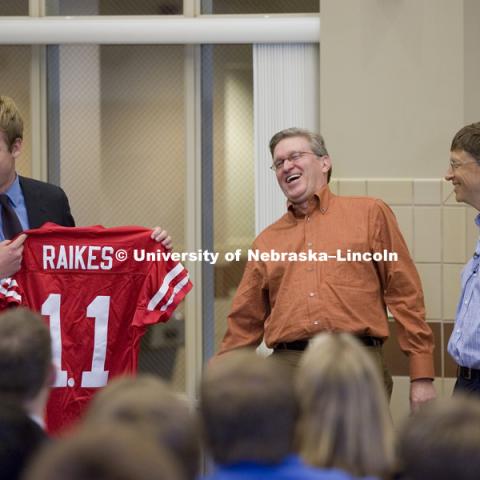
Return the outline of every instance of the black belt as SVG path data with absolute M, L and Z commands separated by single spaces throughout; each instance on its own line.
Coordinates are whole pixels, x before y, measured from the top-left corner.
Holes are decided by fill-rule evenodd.
M 457 366 L 457 375 L 467 380 L 476 379 L 480 378 L 480 370 L 461 366 Z
M 274 347 L 274 350 L 289 350 L 304 351 L 308 346 L 310 340 L 296 340 L 298 341 L 286 342 L 282 342 L 278 344 Z M 367 336 L 355 336 L 358 340 L 366 346 L 370 346 L 374 347 L 383 345 L 383 340 L 377 337 Z

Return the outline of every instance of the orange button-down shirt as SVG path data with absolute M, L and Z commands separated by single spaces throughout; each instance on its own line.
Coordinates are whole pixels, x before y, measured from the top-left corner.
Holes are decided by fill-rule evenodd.
M 243 277 L 235 296 L 228 320 L 228 328 L 220 348 L 221 353 L 237 348 L 258 345 L 264 336 L 267 346 L 272 347 L 279 343 L 307 339 L 322 331 L 337 331 L 386 339 L 389 333 L 386 306 L 398 323 L 398 338 L 401 349 L 410 357 L 410 378 L 433 378 L 433 335 L 425 320 L 424 297 L 419 277 L 393 213 L 383 201 L 367 197 L 341 197 L 334 195 L 325 185 L 315 197 L 315 203 L 307 215 L 297 216 L 291 206 L 287 213 L 263 231 L 254 241 Z M 399 261 L 342 261 L 338 258 L 347 258 L 348 251 L 360 253 L 397 253 Z M 305 261 L 272 261 L 275 253 L 293 253 L 293 257 L 308 250 L 320 254 Z M 269 260 L 254 258 L 259 252 L 267 253 Z M 322 261 L 326 255 L 337 257 Z

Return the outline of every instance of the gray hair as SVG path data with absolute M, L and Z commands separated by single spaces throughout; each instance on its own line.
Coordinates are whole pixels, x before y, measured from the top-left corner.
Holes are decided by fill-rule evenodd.
M 295 127 L 291 127 L 277 132 L 271 139 L 269 145 L 271 155 L 273 156 L 274 151 L 279 142 L 287 138 L 298 137 L 303 137 L 307 139 L 310 145 L 311 150 L 315 155 L 320 157 L 322 156 L 329 155 L 325 143 L 324 139 L 321 135 L 305 129 Z M 329 183 L 332 172 L 332 167 L 330 167 L 327 178 L 327 182 Z

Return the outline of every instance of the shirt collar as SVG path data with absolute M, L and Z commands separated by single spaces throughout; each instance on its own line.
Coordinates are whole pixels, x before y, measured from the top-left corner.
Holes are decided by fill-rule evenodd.
M 480 228 L 480 213 L 476 215 L 475 221 L 476 225 Z
M 34 414 L 30 414 L 30 418 L 36 423 L 44 430 L 46 429 L 46 425 L 44 419 L 38 415 Z
M 326 213 L 329 207 L 330 202 L 333 195 L 329 189 L 328 184 L 325 184 L 320 190 L 314 194 L 313 198 L 309 201 L 313 202 L 314 206 L 312 211 L 318 209 L 322 214 Z M 290 218 L 295 219 L 296 217 L 294 210 L 294 206 L 291 201 L 287 201 L 287 207 L 290 214 Z
M 12 202 L 13 207 L 17 207 L 20 202 L 21 202 L 22 198 L 22 193 L 19 181 L 19 177 L 17 174 L 16 177 L 14 181 L 8 189 L 4 193 L 9 197 L 11 204 Z

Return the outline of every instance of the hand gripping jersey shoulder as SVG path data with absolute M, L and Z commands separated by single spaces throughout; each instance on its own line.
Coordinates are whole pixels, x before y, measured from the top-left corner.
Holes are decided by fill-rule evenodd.
M 41 313 L 50 327 L 54 361 L 57 367 L 57 375 L 47 408 L 47 425 L 50 432 L 58 431 L 73 422 L 83 411 L 94 392 L 114 376 L 136 370 L 140 340 L 147 325 L 167 321 L 177 306 L 192 287 L 188 273 L 180 263 L 171 260 L 170 255 L 161 245 L 150 238 L 151 230 L 139 227 L 120 227 L 107 229 L 101 226 L 69 228 L 46 223 L 42 228 L 28 231 L 21 270 L 11 279 L 1 280 L 0 296 L 4 305 L 21 304 Z

